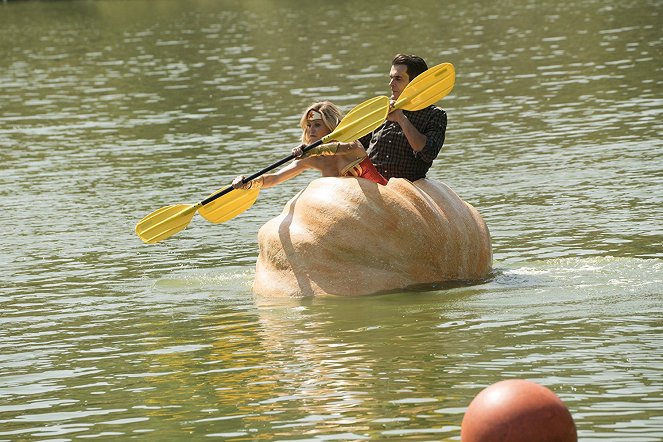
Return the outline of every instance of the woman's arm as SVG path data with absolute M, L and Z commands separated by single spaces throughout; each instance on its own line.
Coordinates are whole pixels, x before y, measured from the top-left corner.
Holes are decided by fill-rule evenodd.
M 263 175 L 263 187 L 269 188 L 288 180 L 300 174 L 304 171 L 313 167 L 310 162 L 303 159 L 295 160 L 275 173 Z
M 336 155 L 365 154 L 364 148 L 359 141 L 355 141 L 347 143 L 333 141 L 331 142 L 312 149 L 303 154 L 304 158 L 319 156 Z M 301 147 L 293 149 L 293 155 L 296 157 L 302 156 Z
M 243 176 L 238 176 L 233 180 L 232 185 L 234 188 L 249 189 L 259 185 L 259 188 L 269 188 L 288 180 L 300 174 L 307 169 L 314 168 L 310 161 L 304 159 L 300 159 L 292 162 L 275 173 L 263 175 L 249 182 L 242 184 Z

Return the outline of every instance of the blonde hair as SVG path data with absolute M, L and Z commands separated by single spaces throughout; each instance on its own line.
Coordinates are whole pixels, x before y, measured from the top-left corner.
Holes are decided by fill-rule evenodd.
M 307 117 L 310 111 L 316 111 L 321 114 L 323 123 L 330 131 L 333 131 L 338 125 L 343 117 L 342 111 L 335 105 L 329 101 L 321 101 L 323 102 L 318 102 L 311 105 L 305 110 L 300 121 L 300 125 L 302 129 L 301 141 L 306 144 L 310 144 L 306 134 L 307 122 Z

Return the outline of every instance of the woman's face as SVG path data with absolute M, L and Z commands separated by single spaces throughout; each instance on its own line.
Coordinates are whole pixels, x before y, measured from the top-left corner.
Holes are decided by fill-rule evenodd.
M 308 120 L 306 123 L 306 127 L 305 132 L 308 143 L 309 144 L 313 143 L 319 140 L 323 137 L 331 132 L 325 125 L 321 119 L 316 119 L 314 120 Z

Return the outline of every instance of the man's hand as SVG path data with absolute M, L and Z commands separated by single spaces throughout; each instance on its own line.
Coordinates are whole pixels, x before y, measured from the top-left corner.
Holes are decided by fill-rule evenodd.
M 390 121 L 398 123 L 401 126 L 402 122 L 407 120 L 406 116 L 403 114 L 402 110 L 396 110 L 387 115 L 387 120 Z
M 399 125 L 403 122 L 404 118 L 406 121 L 407 119 L 403 113 L 402 110 L 398 109 L 399 110 L 393 110 L 393 107 L 396 101 L 394 100 L 390 100 L 390 111 L 387 116 L 387 120 L 390 121 L 398 123 Z
M 388 114 L 387 119 L 389 121 L 395 122 L 400 125 L 401 128 L 413 151 L 417 152 L 422 151 L 426 144 L 427 137 L 419 132 L 412 124 L 401 110 L 399 109 Z M 390 109 L 394 107 L 395 101 L 391 99 L 390 104 Z

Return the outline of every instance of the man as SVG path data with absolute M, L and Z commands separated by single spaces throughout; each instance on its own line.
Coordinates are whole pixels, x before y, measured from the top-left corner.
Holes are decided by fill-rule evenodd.
M 367 151 L 369 157 L 380 173 L 387 179 L 392 177 L 405 178 L 411 181 L 424 178 L 433 161 L 437 156 L 444 142 L 447 120 L 446 111 L 432 105 L 421 110 L 412 112 L 397 110 L 390 113 L 386 122 L 372 133 L 359 140 Z M 391 101 L 393 105 L 409 82 L 428 68 L 424 60 L 416 55 L 397 54 L 393 60 L 390 72 Z

